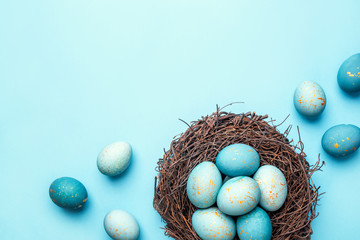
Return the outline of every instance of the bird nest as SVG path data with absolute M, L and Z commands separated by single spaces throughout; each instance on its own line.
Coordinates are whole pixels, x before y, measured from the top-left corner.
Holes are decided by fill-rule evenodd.
M 159 159 L 156 170 L 158 175 L 155 179 L 155 192 L 153 205 L 165 223 L 165 235 L 180 240 L 200 239 L 194 230 L 191 221 L 192 215 L 197 208 L 189 201 L 186 191 L 186 186 L 189 174 L 198 164 L 204 161 L 214 162 L 219 151 L 230 144 L 239 143 L 247 144 L 256 149 L 260 157 L 260 165 L 270 164 L 275 166 L 281 170 L 285 176 L 288 186 L 288 194 L 284 205 L 278 210 L 274 212 L 268 212 L 273 226 L 272 239 L 280 240 L 289 239 L 310 239 L 312 234 L 311 221 L 318 216 L 316 209 L 320 196 L 319 189 L 312 181 L 312 175 L 324 165 L 319 160 L 312 166 L 306 161 L 306 155 L 303 151 L 304 147 L 299 134 L 299 140 L 296 144 L 286 138 L 292 127 L 290 125 L 283 134 L 279 132 L 273 120 L 267 120 L 268 116 L 261 116 L 251 112 L 240 114 L 229 113 L 217 108 L 216 112 L 190 124 L 185 132 L 175 137 L 170 145 L 170 149 L 165 152 L 163 158 Z M 234 239 L 239 240 L 238 235 Z

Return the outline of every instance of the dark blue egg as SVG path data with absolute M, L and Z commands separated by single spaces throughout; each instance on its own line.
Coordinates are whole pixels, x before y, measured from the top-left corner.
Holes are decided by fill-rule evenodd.
M 360 129 L 356 126 L 349 124 L 340 124 L 342 125 L 337 125 L 327 130 L 324 134 L 322 138 L 322 146 L 325 151 L 329 154 L 335 157 L 345 156 L 349 155 L 354 152 L 359 148 L 360 144 Z
M 337 76 L 339 87 L 340 85 L 341 89 L 347 92 L 355 92 L 360 91 L 360 53 L 358 54 L 353 55 L 346 60 L 344 62 L 341 66 L 338 72 L 338 76 Z
M 88 197 L 86 189 L 82 183 L 75 179 L 70 177 L 63 177 L 55 180 L 51 185 L 49 190 L 49 194 L 51 199 L 54 203 L 60 207 L 70 209 L 77 209 L 83 207 Z

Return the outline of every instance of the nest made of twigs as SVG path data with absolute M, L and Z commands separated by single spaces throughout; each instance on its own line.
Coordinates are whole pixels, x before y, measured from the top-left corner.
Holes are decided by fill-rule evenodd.
M 311 222 L 317 216 L 316 207 L 320 197 L 319 188 L 315 186 L 312 180 L 313 173 L 319 170 L 323 164 L 319 160 L 312 166 L 305 160 L 306 155 L 303 151 L 304 147 L 299 134 L 299 143 L 293 144 L 287 137 L 291 127 L 290 125 L 283 134 L 278 131 L 272 120 L 266 121 L 268 115 L 260 116 L 253 113 L 236 114 L 224 112 L 218 108 L 216 112 L 192 123 L 184 133 L 174 138 L 168 151 L 165 151 L 163 158 L 158 161 L 157 171 L 158 175 L 155 179 L 155 193 L 153 205 L 165 222 L 165 235 L 181 240 L 200 239 L 192 228 L 191 217 L 196 208 L 190 202 L 186 193 L 186 184 L 190 173 L 196 165 L 204 161 L 210 161 L 214 162 L 219 151 L 230 144 L 237 143 L 242 143 L 252 146 L 260 155 L 260 165 L 269 164 L 276 166 L 284 173 L 288 186 L 288 194 L 284 205 L 277 212 L 268 212 L 273 226 L 272 239 L 280 240 L 287 239 L 310 239 L 312 233 Z M 234 239 L 239 239 L 237 235 Z

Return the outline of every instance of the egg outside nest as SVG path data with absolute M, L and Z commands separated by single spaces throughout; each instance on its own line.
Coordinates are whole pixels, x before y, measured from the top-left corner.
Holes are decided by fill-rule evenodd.
M 87 191 L 84 185 L 79 181 L 73 178 L 69 177 L 61 177 L 52 182 L 49 189 L 49 194 L 52 201 L 58 206 L 62 208 L 73 210 L 81 209 L 87 201 L 88 197 Z

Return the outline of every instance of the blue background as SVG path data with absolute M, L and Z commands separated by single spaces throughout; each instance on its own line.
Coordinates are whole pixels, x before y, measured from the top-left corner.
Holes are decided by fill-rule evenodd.
M 109 239 L 103 228 L 103 218 L 108 211 L 119 208 L 133 213 L 141 224 L 141 239 L 164 239 L 161 219 L 152 207 L 153 189 L 156 161 L 163 155 L 163 148 L 168 148 L 173 137 L 187 128 L 178 118 L 189 122 L 214 111 L 216 104 L 223 105 L 236 101 L 245 101 L 227 109 L 236 112 L 255 111 L 260 114 L 268 114 L 280 122 L 290 113 L 289 118 L 281 129 L 290 124 L 300 127 L 309 163 L 315 163 L 319 152 L 326 165 L 323 172 L 315 174 L 314 181 L 326 192 L 318 208 L 320 215 L 312 224 L 314 231 L 313 239 L 360 239 L 360 233 L 357 225 L 359 213 L 360 151 L 347 159 L 337 160 L 324 153 L 320 145 L 321 135 L 331 126 L 342 123 L 360 124 L 359 95 L 348 96 L 337 87 L 336 76 L 340 64 L 349 56 L 360 51 L 360 0 L 321 1 L 305 0 L 300 1 L 278 0 L 231 0 L 225 1 L 195 0 L 116 0 L 11 1 L 1 0 L 0 7 L 0 150 L 1 155 L 0 176 L 0 239 Z M 52 203 L 48 195 L 49 184 L 55 179 L 63 176 L 70 176 L 82 181 L 89 191 L 89 201 L 84 211 L 76 213 L 63 210 Z M 321 84 L 328 97 L 328 104 L 323 115 L 317 121 L 308 121 L 297 114 L 292 104 L 292 96 L 296 86 L 304 80 L 314 80 Z M 134 151 L 132 164 L 125 174 L 113 180 L 99 173 L 96 166 L 97 153 L 107 144 L 119 140 L 129 141 Z M 291 136 L 298 139 L 294 127 Z

